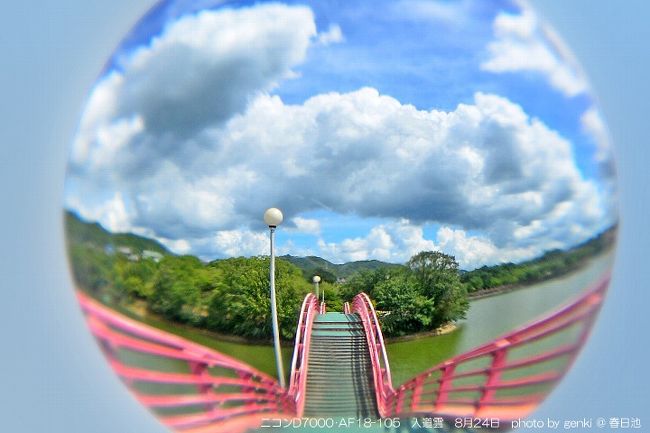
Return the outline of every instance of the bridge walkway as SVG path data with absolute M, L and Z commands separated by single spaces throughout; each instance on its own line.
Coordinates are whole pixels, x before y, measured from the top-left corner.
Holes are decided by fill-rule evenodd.
M 370 355 L 362 322 L 357 314 L 347 314 L 334 312 L 317 315 L 313 324 L 309 354 L 304 417 L 337 417 L 378 418 L 377 406 Z

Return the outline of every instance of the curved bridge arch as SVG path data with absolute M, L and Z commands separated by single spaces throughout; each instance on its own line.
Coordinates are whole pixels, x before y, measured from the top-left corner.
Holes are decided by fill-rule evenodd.
M 165 425 L 179 432 L 200 433 L 220 431 L 237 433 L 261 426 L 264 419 L 302 417 L 308 402 L 307 381 L 310 370 L 309 358 L 315 320 L 327 311 L 312 294 L 306 296 L 300 312 L 289 387 L 282 389 L 275 379 L 242 362 L 200 345 L 128 318 L 104 306 L 81 292 L 76 293 L 91 331 L 100 344 L 112 367 L 141 403 L 151 409 Z M 601 282 L 559 310 L 477 348 L 450 359 L 414 377 L 398 387 L 393 389 L 385 344 L 372 302 L 365 293 L 357 295 L 351 306 L 347 303 L 343 315 L 355 316 L 362 325 L 369 363 L 377 413 L 382 417 L 440 416 L 445 418 L 468 417 L 499 418 L 505 421 L 526 416 L 539 405 L 570 367 L 587 337 L 603 301 L 609 281 L 609 274 Z M 186 373 L 167 372 L 163 369 L 135 367 L 122 352 L 181 363 L 186 366 Z

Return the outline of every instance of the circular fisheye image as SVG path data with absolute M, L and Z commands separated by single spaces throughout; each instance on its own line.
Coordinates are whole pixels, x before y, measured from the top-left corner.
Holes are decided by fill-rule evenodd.
M 615 167 L 606 128 L 585 76 L 561 40 L 525 2 L 500 0 L 362 0 L 204 1 L 162 0 L 138 22 L 113 53 L 88 96 L 71 149 L 66 180 L 64 211 L 68 253 L 78 299 L 91 329 L 112 368 L 139 401 L 173 431 L 199 433 L 262 431 L 440 431 L 513 428 L 542 402 L 568 370 L 586 340 L 608 288 L 617 230 Z

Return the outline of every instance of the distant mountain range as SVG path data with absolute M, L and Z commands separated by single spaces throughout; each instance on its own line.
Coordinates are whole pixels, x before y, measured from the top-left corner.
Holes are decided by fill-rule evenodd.
M 174 255 L 158 241 L 130 233 L 112 233 L 105 229 L 98 223 L 85 221 L 73 212 L 65 210 L 65 229 L 68 243 L 73 244 L 91 244 L 97 247 L 119 251 L 128 249 L 131 253 L 141 255 L 146 251 L 150 251 L 164 255 Z
M 98 223 L 85 221 L 74 212 L 65 210 L 65 226 L 69 244 L 91 244 L 98 248 L 120 252 L 129 251 L 129 254 L 141 256 L 147 251 L 167 255 L 175 255 L 156 240 L 130 233 L 111 233 Z M 361 270 L 372 270 L 382 267 L 400 267 L 401 265 L 387 263 L 376 260 L 357 261 L 341 264 L 335 264 L 317 256 L 301 257 L 286 255 L 278 258 L 291 263 L 300 269 L 305 277 L 309 280 L 317 274 L 325 281 L 334 282 L 340 279 L 344 279 Z
M 344 279 L 360 271 L 367 270 L 373 270 L 384 267 L 393 267 L 391 268 L 401 267 L 402 265 L 383 262 L 376 260 L 355 261 L 342 264 L 335 264 L 317 256 L 299 257 L 288 255 L 278 257 L 293 264 L 301 269 L 306 278 L 310 279 L 314 275 L 319 275 L 325 281 L 333 282 L 340 279 Z

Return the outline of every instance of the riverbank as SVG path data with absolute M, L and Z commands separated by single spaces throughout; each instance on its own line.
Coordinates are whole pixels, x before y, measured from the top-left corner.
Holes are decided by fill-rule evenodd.
M 546 279 L 526 284 L 519 284 L 505 285 L 492 288 L 473 293 L 468 296 L 469 301 L 474 301 L 509 294 L 517 291 L 534 288 L 546 283 L 551 283 L 555 281 L 571 277 L 573 275 L 578 274 L 590 266 L 596 261 L 603 257 L 609 256 L 614 249 L 608 248 L 599 254 L 588 259 L 570 271 L 563 274 L 554 276 Z M 387 344 L 405 342 L 445 335 L 454 331 L 458 328 L 458 324 L 454 323 L 448 323 L 432 331 L 421 332 L 398 337 L 386 338 Z
M 255 346 L 273 346 L 273 339 L 255 339 L 234 335 L 224 334 L 209 330 L 208 329 L 171 321 L 148 310 L 145 302 L 139 302 L 137 301 L 129 305 L 116 308 L 120 312 L 134 319 L 150 325 L 156 327 L 164 326 L 171 329 L 178 328 L 187 332 L 191 332 L 221 341 Z M 281 340 L 281 346 L 286 347 L 293 347 L 293 340 L 289 341 Z
M 612 249 L 608 253 L 599 255 L 575 272 L 526 287 L 526 290 L 511 290 L 498 295 L 473 300 L 466 319 L 456 323 L 457 329 L 444 335 L 430 336 L 416 335 L 398 342 L 388 342 L 387 349 L 394 387 L 418 374 L 455 356 L 475 348 L 545 315 L 563 305 L 597 283 L 611 268 L 614 256 Z
M 613 244 L 598 254 L 588 258 L 573 268 L 564 273 L 560 274 L 544 279 L 527 283 L 503 285 L 470 293 L 467 298 L 471 301 L 497 296 L 509 293 L 514 291 L 526 289 L 554 280 L 568 277 L 572 275 L 580 272 L 594 261 L 602 257 L 607 256 L 613 253 L 614 246 Z
M 245 339 L 243 337 L 223 335 L 207 330 L 169 321 L 152 313 L 140 314 L 141 309 L 136 307 L 111 306 L 116 311 L 142 323 L 170 333 L 215 350 L 223 354 L 247 363 L 253 367 L 273 377 L 277 374 L 273 345 L 269 342 L 258 342 Z M 288 381 L 290 372 L 293 353 L 293 342 L 284 342 L 281 346 L 285 374 Z
M 396 337 L 385 338 L 386 343 L 390 344 L 414 340 L 419 339 L 445 335 L 450 333 L 456 330 L 458 326 L 456 323 L 447 323 L 431 331 L 422 332 Z
M 117 310 L 139 321 L 189 339 L 217 350 L 223 350 L 225 344 L 233 345 L 228 354 L 241 358 L 235 349 L 242 346 L 247 346 L 272 350 L 272 340 L 253 340 L 239 336 L 222 334 L 202 328 L 195 327 L 170 321 L 149 311 L 144 303 L 136 303 L 126 306 L 119 306 Z M 543 280 L 527 284 L 521 284 L 505 285 L 472 293 L 467 298 L 472 302 L 504 295 L 537 287 L 543 284 L 564 279 L 580 273 L 586 268 L 590 267 L 592 263 L 612 254 L 613 248 L 608 248 L 600 254 L 593 256 L 577 267 L 566 273 Z M 447 323 L 433 330 L 396 337 L 385 338 L 386 344 L 393 344 L 440 337 L 452 333 L 458 329 L 459 323 Z M 293 341 L 281 341 L 282 350 L 292 355 Z
M 472 293 L 468 295 L 468 300 L 472 301 L 495 296 L 506 294 L 514 291 L 529 288 L 540 282 L 535 283 L 527 284 L 519 284 L 505 285 L 499 286 L 489 289 L 487 289 Z M 552 278 L 548 280 L 540 281 L 541 282 L 552 280 Z M 578 271 L 579 269 L 575 270 Z

